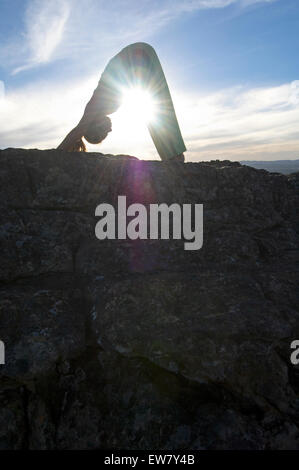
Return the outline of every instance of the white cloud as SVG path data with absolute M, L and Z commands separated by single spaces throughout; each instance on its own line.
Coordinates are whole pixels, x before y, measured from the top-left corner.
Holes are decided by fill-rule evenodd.
M 103 0 L 29 0 L 26 16 L 26 29 L 23 48 L 16 44 L 0 50 L 0 58 L 3 64 L 3 49 L 9 59 L 15 58 L 14 68 L 17 72 L 58 59 L 74 59 L 83 67 L 92 61 L 96 70 L 122 47 L 136 40 L 145 40 L 168 23 L 183 14 L 205 8 L 223 8 L 235 4 L 242 9 L 257 3 L 269 3 L 276 0 L 138 0 L 108 2 Z M 299 141 L 297 126 L 299 115 L 299 80 L 276 87 L 248 89 L 237 87 L 206 95 L 198 93 L 189 94 L 172 92 L 179 120 L 188 150 L 186 155 L 188 159 L 198 160 L 216 158 L 244 159 L 249 158 L 293 158 L 298 157 Z M 4 97 L 4 84 L 0 80 L 0 147 L 51 148 L 56 147 L 68 131 L 77 123 L 90 96 L 99 78 L 98 74 L 83 82 L 54 83 L 38 82 L 15 91 L 9 91 Z M 129 127 L 124 134 L 118 114 L 112 116 L 114 130 L 100 146 L 88 146 L 92 150 L 108 153 L 133 153 L 141 158 L 157 158 L 156 153 L 146 129 L 142 132 Z M 20 56 L 27 59 L 20 63 Z
M 14 74 L 32 67 L 49 62 L 60 42 L 61 42 L 70 11 L 70 6 L 67 0 L 31 0 L 28 6 L 25 16 L 25 37 L 26 45 L 29 55 L 26 63 L 14 69 Z
M 290 99 L 291 103 L 297 105 L 295 104 L 299 104 L 299 80 L 294 80 L 291 84 L 291 88 Z
M 250 158 L 262 159 L 291 158 L 299 158 L 299 133 L 298 129 L 299 111 L 299 101 L 294 100 L 294 94 L 298 93 L 298 80 L 280 86 L 249 89 L 237 87 L 205 96 L 183 96 L 177 98 L 178 113 L 181 117 L 182 131 L 188 145 L 190 159 L 219 158 L 226 158 L 235 160 Z
M 206 95 L 198 93 L 189 94 L 172 92 L 178 118 L 188 151 L 186 153 L 187 160 L 222 159 L 226 158 L 234 160 L 245 159 L 258 159 L 299 158 L 299 133 L 298 129 L 299 111 L 299 100 L 295 99 L 299 90 L 299 80 L 279 86 L 248 89 L 237 87 Z M 15 93 L 7 93 L 4 102 L 4 106 L 0 107 L 0 147 L 55 148 L 67 133 L 79 120 L 97 82 L 99 76 L 95 76 L 81 83 L 65 84 L 58 87 L 43 83 L 38 88 L 32 86 Z M 112 117 L 113 130 L 102 144 L 97 146 L 89 146 L 90 150 L 105 153 L 124 153 L 138 156 L 140 158 L 158 158 L 146 128 L 137 130 L 127 122 L 122 122 L 116 112 Z
M 57 146 L 69 129 L 75 125 L 81 116 L 84 107 L 97 83 L 97 77 L 93 77 L 80 83 L 65 83 L 62 85 L 52 85 L 46 82 L 40 82 L 37 88 L 36 84 L 25 87 L 17 91 L 7 93 L 0 107 L 0 147 L 3 148 L 8 146 L 12 147 L 37 148 L 52 148 Z
M 177 19 L 184 14 L 188 14 L 201 9 L 216 9 L 225 8 L 231 5 L 236 5 L 242 10 L 255 3 L 269 3 L 277 0 L 132 0 L 128 1 L 118 0 L 111 2 L 104 0 L 29 0 L 25 16 L 25 30 L 22 34 L 22 38 L 15 38 L 15 42 L 0 46 L 0 60 L 8 67 L 13 67 L 13 73 L 18 73 L 27 69 L 41 65 L 57 59 L 74 59 L 83 65 L 94 61 L 105 60 L 130 42 L 139 41 L 146 41 L 169 23 Z
M 242 6 L 246 7 L 254 4 L 261 3 L 272 3 L 279 0 L 240 0 Z
M 182 0 L 176 4 L 179 11 L 192 11 L 200 9 L 209 9 L 224 8 L 233 5 L 238 5 L 245 8 L 254 4 L 261 3 L 272 3 L 278 0 Z
M 5 89 L 4 82 L 0 80 L 0 105 L 3 101 L 4 103 L 5 93 Z

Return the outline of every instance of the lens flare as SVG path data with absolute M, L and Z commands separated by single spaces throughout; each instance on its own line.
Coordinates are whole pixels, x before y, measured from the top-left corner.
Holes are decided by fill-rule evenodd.
M 158 112 L 159 108 L 158 103 L 152 96 L 150 92 L 144 88 L 134 87 L 122 89 L 122 102 L 118 110 L 110 115 L 112 123 L 112 131 L 101 145 L 101 151 L 109 153 L 112 146 L 118 148 L 120 153 L 124 153 L 144 158 L 145 148 L 151 156 L 152 142 L 148 128 L 148 124 L 152 123 L 158 116 Z
M 131 89 L 124 90 L 121 108 L 121 111 L 128 121 L 137 121 L 146 124 L 153 120 L 155 116 L 155 103 L 151 95 L 147 90 L 140 88 L 129 88 Z

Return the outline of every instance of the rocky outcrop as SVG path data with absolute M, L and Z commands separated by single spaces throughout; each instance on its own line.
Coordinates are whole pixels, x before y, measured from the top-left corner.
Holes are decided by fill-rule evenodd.
M 298 449 L 299 425 L 299 368 L 290 362 L 290 342 L 299 338 L 297 254 L 298 198 L 297 177 L 271 173 L 227 161 L 179 164 L 137 160 L 131 157 L 16 149 L 0 150 L 0 189 L 1 193 L 0 338 L 5 344 L 5 365 L 0 365 L 0 449 L 100 449 Z M 102 202 L 116 205 L 117 195 L 126 195 L 128 203 L 204 203 L 204 243 L 199 251 L 184 251 L 183 240 L 98 240 L 95 236 L 95 207 Z

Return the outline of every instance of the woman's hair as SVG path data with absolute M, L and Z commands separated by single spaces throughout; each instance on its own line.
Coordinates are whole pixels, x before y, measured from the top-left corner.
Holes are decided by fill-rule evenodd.
M 76 148 L 76 149 L 73 150 L 76 151 L 86 152 L 86 146 L 82 139 L 82 138 L 75 144 Z
M 65 142 L 66 139 L 56 148 L 59 149 L 65 150 L 69 152 L 86 152 L 86 146 L 81 137 L 76 140 L 71 142 L 72 143 Z
M 84 137 L 87 141 L 88 142 L 92 144 L 97 144 L 103 141 L 111 130 L 111 121 L 109 117 L 107 116 L 101 116 L 101 117 L 91 122 L 84 134 Z
M 84 137 L 81 132 L 80 124 L 73 129 L 65 138 L 62 142 L 57 148 L 63 150 L 71 152 L 86 152 L 86 146 L 83 140 L 83 137 L 91 144 L 97 144 L 104 140 L 112 128 L 110 117 L 101 115 L 103 116 L 97 116 L 93 119 L 90 120 L 90 122 L 84 132 Z

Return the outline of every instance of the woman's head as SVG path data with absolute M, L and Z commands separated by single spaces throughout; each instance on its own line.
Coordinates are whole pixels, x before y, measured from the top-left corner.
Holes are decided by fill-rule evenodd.
M 112 129 L 112 124 L 110 118 L 107 116 L 101 116 L 93 121 L 89 124 L 87 129 L 84 134 L 84 138 L 91 144 L 97 144 L 101 142 L 106 138 L 108 134 Z

